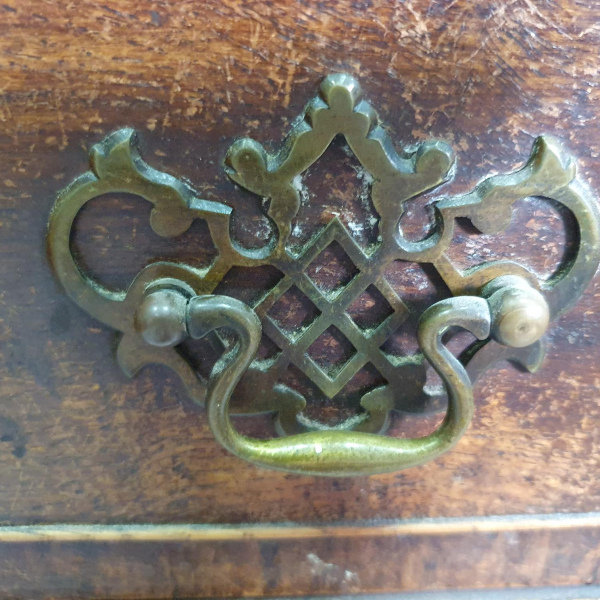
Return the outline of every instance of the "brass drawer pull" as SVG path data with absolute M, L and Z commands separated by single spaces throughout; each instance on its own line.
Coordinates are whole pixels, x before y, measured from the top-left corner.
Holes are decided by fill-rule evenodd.
M 406 239 L 399 224 L 406 202 L 449 179 L 454 161 L 452 149 L 442 141 L 424 142 L 413 152 L 397 152 L 353 77 L 338 74 L 327 77 L 279 152 L 271 155 L 257 142 L 248 138 L 234 143 L 226 156 L 225 171 L 238 185 L 265 199 L 275 231 L 260 249 L 246 249 L 230 235 L 231 208 L 219 202 L 201 200 L 187 184 L 148 166 L 138 154 L 132 129 L 119 130 L 91 149 L 91 170 L 75 179 L 59 196 L 50 216 L 47 240 L 49 258 L 59 280 L 74 301 L 95 318 L 122 333 L 116 358 L 130 376 L 147 363 L 163 363 L 179 374 L 192 400 L 205 404 L 213 434 L 229 451 L 256 464 L 288 471 L 321 475 L 360 475 L 398 470 L 431 460 L 456 444 L 474 415 L 472 383 L 491 363 L 505 358 L 516 361 L 535 371 L 545 354 L 541 339 L 549 323 L 575 302 L 593 276 L 600 261 L 598 212 L 590 194 L 576 178 L 575 162 L 553 138 L 538 137 L 527 165 L 513 173 L 489 177 L 468 194 L 440 199 L 435 204 L 435 232 L 419 242 Z M 126 292 L 111 292 L 84 274 L 72 256 L 69 240 L 76 215 L 90 199 L 113 192 L 129 192 L 152 202 L 151 226 L 158 235 L 171 238 L 185 232 L 196 218 L 206 220 L 219 256 L 205 269 L 169 262 L 152 263 L 142 270 Z M 467 270 L 459 270 L 448 257 L 456 217 L 467 217 L 482 233 L 497 234 L 510 224 L 513 203 L 530 196 L 541 196 L 562 204 L 573 213 L 579 229 L 571 260 L 545 282 L 518 262 L 507 260 L 488 262 Z M 336 217 L 299 249 L 290 247 L 292 225 L 302 203 L 296 178 L 317 161 L 337 134 L 341 134 L 372 179 L 371 198 L 379 219 L 379 240 L 372 248 L 361 247 Z M 418 339 L 422 356 L 414 362 L 390 361 L 380 347 L 405 319 L 406 308 L 385 278 L 385 268 L 395 260 L 433 264 L 454 296 L 427 308 L 419 320 Z M 361 403 L 364 413 L 332 429 L 299 418 L 307 402 L 301 394 L 278 381 L 283 371 L 293 363 L 328 397 L 334 396 L 369 361 L 388 382 L 364 393 Z M 445 419 L 435 432 L 422 438 L 400 439 L 382 436 L 392 410 L 408 410 L 428 395 L 423 389 L 408 391 L 400 383 L 402 369 L 425 369 L 427 359 L 442 378 L 449 400 Z M 213 291 L 232 267 L 255 267 L 269 264 L 282 272 L 282 279 L 251 305 Z M 281 437 L 269 440 L 250 439 L 237 433 L 231 423 L 229 401 L 241 378 L 257 392 L 238 410 L 243 413 L 276 412 Z M 219 334 L 224 326 L 234 331 L 237 343 L 223 354 L 205 383 L 177 348 L 184 339 Z M 353 278 L 334 293 L 322 291 L 306 274 L 310 263 L 334 241 L 340 244 L 357 269 Z M 320 315 L 307 326 L 291 332 L 281 329 L 267 311 L 294 285 L 318 307 Z M 328 373 L 306 355 L 309 347 L 329 326 L 334 326 L 350 340 L 356 351 L 337 373 Z M 371 285 L 386 299 L 393 313 L 378 326 L 364 331 L 347 315 L 347 307 Z M 464 365 L 442 344 L 442 335 L 451 327 L 465 328 L 482 341 L 473 344 Z M 283 350 L 272 362 L 254 359 L 263 333 Z

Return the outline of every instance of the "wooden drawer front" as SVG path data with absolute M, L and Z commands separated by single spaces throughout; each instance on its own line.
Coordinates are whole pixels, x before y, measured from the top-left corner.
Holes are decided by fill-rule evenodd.
M 457 157 L 456 176 L 437 192 L 415 199 L 402 223 L 413 237 L 423 236 L 431 227 L 431 199 L 466 192 L 484 176 L 514 170 L 527 159 L 535 136 L 555 135 L 577 159 L 578 177 L 592 190 L 600 190 L 600 125 L 597 114 L 600 31 L 596 6 L 574 0 L 559 3 L 438 1 L 301 2 L 108 0 L 104 3 L 27 0 L 7 0 L 0 8 L 1 149 L 0 211 L 0 523 L 0 591 L 6 595 L 54 593 L 58 596 L 141 597 L 365 593 L 524 586 L 596 584 L 599 428 L 597 390 L 600 379 L 598 303 L 600 280 L 596 277 L 573 310 L 552 324 L 547 336 L 548 353 L 542 369 L 530 375 L 504 362 L 484 375 L 475 387 L 476 409 L 473 423 L 455 450 L 424 466 L 396 473 L 349 479 L 300 476 L 257 468 L 229 454 L 213 438 L 203 409 L 190 401 L 177 377 L 162 367 L 148 367 L 129 380 L 114 362 L 115 333 L 75 307 L 55 282 L 43 247 L 49 213 L 59 190 L 88 168 L 89 147 L 123 126 L 138 130 L 144 159 L 155 168 L 189 181 L 203 198 L 233 206 L 232 230 L 242 241 L 269 227 L 257 198 L 236 186 L 225 174 L 223 160 L 233 140 L 249 136 L 275 149 L 324 76 L 340 71 L 357 77 L 395 142 L 406 147 L 434 137 L 449 143 Z M 109 287 L 122 290 L 147 263 L 165 258 L 202 266 L 214 252 L 202 223 L 175 240 L 158 239 L 149 228 L 149 206 L 138 198 L 116 194 L 93 201 L 77 220 L 71 248 L 88 271 Z M 516 208 L 511 226 L 501 237 L 481 236 L 460 221 L 451 258 L 464 269 L 483 258 L 516 258 L 545 275 L 569 259 L 569 243 L 578 238 L 573 218 L 557 206 L 534 197 Z M 337 139 L 304 179 L 314 198 L 299 214 L 308 231 L 337 215 L 345 224 L 365 221 L 359 164 Z M 417 312 L 448 292 L 424 265 L 398 274 L 396 283 Z M 396 414 L 388 435 L 420 434 L 437 425 L 440 415 L 409 417 Z M 451 532 L 403 531 L 406 520 L 434 518 L 461 524 Z M 313 416 L 336 419 L 355 411 L 336 401 L 316 400 Z M 273 431 L 270 415 L 240 420 L 239 426 L 248 436 Z M 513 525 L 512 515 L 554 515 L 572 513 L 570 520 L 535 521 L 535 526 Z M 94 526 L 148 525 L 135 543 L 122 536 Z M 239 291 L 252 291 L 256 275 L 233 272 L 230 285 Z M 306 557 L 313 554 L 332 567 L 332 580 Z M 60 524 L 84 526 L 61 541 Z M 251 533 L 232 542 L 231 525 Z M 459 564 L 444 556 L 455 548 L 464 559 Z M 188 523 L 207 525 L 202 534 L 187 531 Z M 506 516 L 508 525 L 481 525 Z M 415 344 L 399 334 L 397 344 Z M 378 232 L 360 230 L 365 239 Z M 59 576 L 60 564 L 72 565 Z

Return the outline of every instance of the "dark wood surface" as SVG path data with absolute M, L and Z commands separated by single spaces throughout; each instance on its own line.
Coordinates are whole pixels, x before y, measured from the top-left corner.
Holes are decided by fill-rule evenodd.
M 235 235 L 249 245 L 267 226 L 256 200 L 235 187 L 223 173 L 222 159 L 233 139 L 249 135 L 275 148 L 325 75 L 341 71 L 356 75 L 395 141 L 406 146 L 434 136 L 450 142 L 458 157 L 457 177 L 439 193 L 465 192 L 484 176 L 523 164 L 538 133 L 555 134 L 578 159 L 579 176 L 593 189 L 600 190 L 599 9 L 588 1 L 541 2 L 391 1 L 280 2 L 107 0 L 101 3 L 28 0 L 5 0 L 0 7 L 0 440 L 0 523 L 14 525 L 38 523 L 272 523 L 286 521 L 322 524 L 342 521 L 595 511 L 600 509 L 598 409 L 600 321 L 598 302 L 600 280 L 595 280 L 575 309 L 550 328 L 548 361 L 537 375 L 522 374 L 507 364 L 487 374 L 475 389 L 477 408 L 473 425 L 455 450 L 433 463 L 397 474 L 355 479 L 320 479 L 260 470 L 231 456 L 212 439 L 203 411 L 186 398 L 176 378 L 162 368 L 148 368 L 129 381 L 113 360 L 114 334 L 74 307 L 54 282 L 43 251 L 46 222 L 57 192 L 86 168 L 89 147 L 114 130 L 127 125 L 140 130 L 144 157 L 152 166 L 189 180 L 203 197 L 233 205 Z M 148 261 L 169 258 L 200 264 L 211 254 L 208 233 L 200 224 L 174 243 L 156 239 L 148 229 L 148 206 L 134 197 L 96 199 L 78 220 L 73 246 L 82 264 L 107 285 L 123 288 Z M 461 229 L 452 258 L 461 266 L 493 257 L 517 257 L 545 276 L 559 265 L 573 225 L 566 215 L 538 199 L 521 204 L 509 231 L 495 240 Z M 365 218 L 355 161 L 336 143 L 305 178 L 314 198 L 298 217 L 304 231 L 338 214 L 346 224 Z M 395 284 L 416 311 L 444 293 L 420 266 L 396 274 Z M 427 231 L 431 195 L 413 204 L 402 224 L 415 237 Z M 433 428 L 437 418 L 396 418 L 392 436 Z M 314 415 L 338 419 L 342 406 L 320 401 Z M 268 417 L 249 419 L 240 426 L 256 434 L 272 426 Z M 209 594 L 242 593 L 217 582 Z M 378 589 L 405 589 L 393 580 Z M 366 228 L 356 234 L 365 242 L 373 232 Z M 395 340 L 411 349 L 410 335 Z M 317 586 L 293 593 L 328 591 Z M 233 286 L 252 285 L 242 276 Z M 272 593 L 292 593 L 277 585 Z
M 600 556 L 600 520 L 596 518 L 548 519 L 530 518 L 492 522 L 467 520 L 401 523 L 378 526 L 305 527 L 299 526 L 212 528 L 173 526 L 109 528 L 44 528 L 0 531 L 0 597 L 122 598 L 261 597 L 287 597 L 390 592 L 423 592 L 447 589 L 454 590 L 515 589 L 553 587 L 565 589 L 563 596 L 546 593 L 501 596 L 502 600 L 595 599 L 600 597 L 597 575 Z M 587 587 L 587 594 L 571 596 L 569 586 Z M 453 600 L 453 594 L 445 598 L 416 597 L 409 600 Z M 465 600 L 479 600 L 486 597 L 475 595 Z

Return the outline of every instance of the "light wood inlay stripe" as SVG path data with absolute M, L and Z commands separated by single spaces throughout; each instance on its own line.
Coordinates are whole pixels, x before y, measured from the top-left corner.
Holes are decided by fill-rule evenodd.
M 600 528 L 600 513 L 585 513 L 581 514 L 556 514 L 529 516 L 522 515 L 460 519 L 435 519 L 388 522 L 373 524 L 314 526 L 285 524 L 265 525 L 207 525 L 191 524 L 169 525 L 92 525 L 88 524 L 76 525 L 61 524 L 55 525 L 0 527 L 0 543 L 48 541 L 74 542 L 85 541 L 203 541 L 308 539 L 313 538 L 348 538 L 406 536 L 438 536 L 471 533 L 490 533 L 568 529 L 575 528 Z

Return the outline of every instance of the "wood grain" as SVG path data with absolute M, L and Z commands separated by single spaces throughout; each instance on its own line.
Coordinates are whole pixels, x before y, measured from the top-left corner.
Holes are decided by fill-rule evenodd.
M 256 469 L 227 454 L 212 438 L 203 413 L 185 397 L 176 379 L 162 369 L 148 368 L 131 382 L 120 373 L 112 357 L 114 334 L 78 311 L 55 285 L 44 256 L 43 241 L 48 213 L 58 190 L 87 167 L 87 150 L 107 133 L 126 125 L 141 130 L 145 158 L 155 167 L 190 180 L 203 196 L 235 207 L 234 233 L 248 242 L 266 227 L 257 202 L 225 178 L 221 161 L 232 140 L 247 135 L 277 145 L 324 75 L 341 70 L 357 76 L 396 141 L 408 145 L 434 136 L 451 142 L 459 158 L 456 178 L 442 193 L 465 191 L 484 175 L 513 168 L 525 161 L 535 136 L 543 132 L 560 137 L 579 159 L 579 174 L 594 189 L 600 190 L 600 143 L 597 9 L 587 1 L 544 2 L 390 1 L 283 2 L 106 0 L 102 3 L 29 0 L 6 0 L 0 8 L 0 150 L 0 274 L 0 522 L 5 523 L 223 523 L 297 521 L 315 523 L 367 519 L 587 511 L 600 510 L 598 405 L 599 281 L 591 285 L 581 303 L 549 331 L 549 358 L 538 375 L 520 374 L 508 365 L 487 375 L 476 390 L 477 410 L 473 425 L 456 450 L 432 464 L 397 474 L 350 480 L 312 479 Z M 113 286 L 125 285 L 145 262 L 166 256 L 205 261 L 206 233 L 200 226 L 174 246 L 156 246 L 147 227 L 147 208 L 137 200 L 107 198 L 83 216 L 74 242 L 88 269 Z M 569 235 L 561 214 L 533 201 L 518 209 L 511 231 L 496 242 L 496 255 L 533 258 L 532 265 L 544 274 L 561 261 L 562 243 Z M 354 195 L 360 190 L 338 146 L 307 179 L 315 185 L 316 204 L 299 216 L 316 225 L 335 209 L 347 223 L 360 217 Z M 466 229 L 459 234 L 456 260 L 463 263 L 494 255 Z M 427 227 L 426 199 L 409 210 L 405 226 L 419 236 Z M 438 292 L 430 288 L 422 299 L 412 277 L 424 277 L 418 270 L 398 279 L 410 301 L 425 303 Z M 398 419 L 391 434 L 433 426 L 431 422 Z M 247 431 L 257 433 L 270 426 L 267 419 L 243 424 Z
M 547 595 L 556 598 L 599 598 L 598 578 L 600 522 L 597 516 L 558 517 L 551 518 L 500 519 L 495 521 L 461 520 L 404 523 L 375 526 L 349 526 L 320 528 L 298 527 L 252 527 L 134 526 L 113 528 L 102 526 L 14 528 L 0 534 L 1 597 L 55 597 L 100 598 L 269 597 L 394 592 L 499 588 L 538 588 L 549 584 L 564 588 L 564 595 Z M 586 596 L 570 596 L 569 586 L 587 586 Z M 524 593 L 515 598 L 545 598 Z

